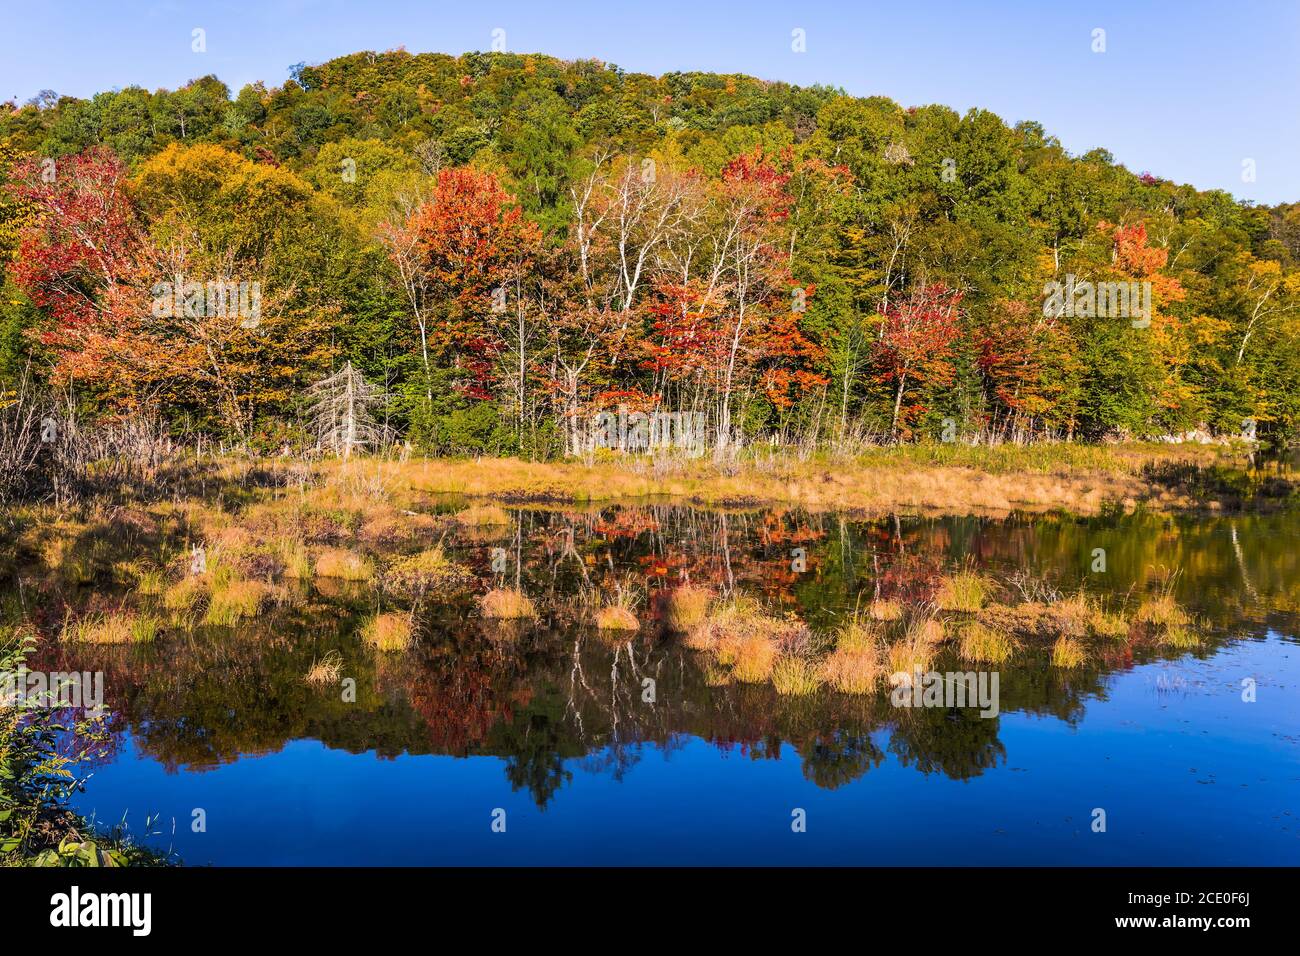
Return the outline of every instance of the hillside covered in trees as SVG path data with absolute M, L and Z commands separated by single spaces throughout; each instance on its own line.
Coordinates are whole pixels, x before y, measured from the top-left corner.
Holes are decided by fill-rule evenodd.
M 398 49 L 296 67 L 284 86 L 230 89 L 210 75 L 175 91 L 128 88 L 84 100 L 44 93 L 27 105 L 0 104 L 0 258 L 0 392 L 12 392 L 26 373 L 91 416 L 160 415 L 177 435 L 198 433 L 263 449 L 310 444 L 309 387 L 351 362 L 382 394 L 385 432 L 430 452 L 495 452 L 550 457 L 582 449 L 592 415 L 615 409 L 701 412 L 722 442 L 938 439 L 1029 440 L 1159 436 L 1200 426 L 1232 435 L 1253 419 L 1261 437 L 1288 440 L 1300 424 L 1300 205 L 1263 209 L 1119 167 L 1103 149 L 1072 157 L 1038 124 L 934 106 L 905 108 L 887 99 L 712 73 L 628 74 L 611 64 L 515 54 L 414 55 Z M 1044 309 L 1050 282 L 1072 289 L 1109 282 L 1147 291 L 1150 307 L 1131 320 L 1080 301 Z

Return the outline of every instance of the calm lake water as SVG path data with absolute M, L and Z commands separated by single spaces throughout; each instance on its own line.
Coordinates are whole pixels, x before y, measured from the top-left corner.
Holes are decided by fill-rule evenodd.
M 472 590 L 438 604 L 411 651 L 381 656 L 362 647 L 357 631 L 375 596 L 324 582 L 236 631 L 206 628 L 132 648 L 60 648 L 47 664 L 105 671 L 114 732 L 76 806 L 106 824 L 125 818 L 138 835 L 152 818 L 151 846 L 173 849 L 187 864 L 1066 864 L 1300 864 L 1300 514 L 1211 518 L 1130 516 L 867 520 L 787 511 L 716 512 L 650 505 L 585 511 L 516 511 L 514 526 L 447 539 L 456 558 L 474 568 L 480 593 L 493 580 L 492 549 L 501 547 L 542 614 L 536 625 L 495 624 L 478 617 Z M 1000 670 L 1000 715 L 985 720 L 973 709 L 898 709 L 884 695 L 782 698 L 768 685 L 711 686 L 699 657 L 663 629 L 661 596 L 683 578 L 757 597 L 826 631 L 875 595 L 925 601 L 939 573 L 964 565 L 987 571 L 1014 593 L 1024 575 L 1100 595 L 1135 596 L 1168 580 L 1207 638 L 1194 652 L 1112 640 L 1078 671 L 1053 669 L 1043 648 L 1027 647 Z M 583 594 L 616 581 L 644 592 L 640 633 L 609 640 L 587 625 Z M 355 703 L 302 680 L 309 666 L 334 650 L 357 687 Z M 1096 547 L 1106 551 L 1105 573 L 1090 571 Z M 1092 832 L 1095 808 L 1106 811 L 1106 832 Z M 937 670 L 969 670 L 948 653 Z M 805 549 L 806 571 L 791 569 L 795 548 Z M 192 832 L 195 809 L 206 814 L 206 832 Z M 806 816 L 806 833 L 791 830 L 797 809 Z M 642 699 L 645 678 L 654 680 L 654 702 Z M 1255 701 L 1242 700 L 1245 680 L 1254 680 Z

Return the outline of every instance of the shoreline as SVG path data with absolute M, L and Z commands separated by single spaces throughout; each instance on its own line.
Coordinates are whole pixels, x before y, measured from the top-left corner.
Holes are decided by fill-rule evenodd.
M 1236 460 L 1224 449 L 1190 448 L 1158 449 L 1086 446 L 1069 450 L 1058 464 L 1037 453 L 1018 465 L 1016 453 L 996 453 L 994 461 L 977 462 L 978 454 L 950 454 L 952 461 L 930 461 L 925 454 L 887 449 L 846 462 L 776 456 L 721 466 L 707 459 L 656 462 L 646 459 L 558 462 L 533 462 L 510 458 L 371 460 L 314 465 L 324 479 L 346 480 L 349 473 L 371 477 L 425 495 L 458 495 L 514 505 L 562 506 L 637 503 L 682 503 L 699 507 L 746 509 L 782 505 L 871 516 L 899 513 L 998 515 L 1061 511 L 1090 516 L 1114 509 L 1129 511 L 1142 507 L 1162 512 L 1220 511 L 1270 507 L 1287 499 L 1292 487 L 1283 481 L 1273 495 L 1242 497 L 1247 483 L 1243 460 Z

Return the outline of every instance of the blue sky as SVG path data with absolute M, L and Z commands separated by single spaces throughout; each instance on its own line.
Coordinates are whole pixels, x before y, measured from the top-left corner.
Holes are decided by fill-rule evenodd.
M 1129 168 L 1267 203 L 1300 200 L 1300 4 L 1293 0 L 1235 0 L 1231 3 L 990 0 L 983 2 L 753 0 L 744 3 L 668 0 L 605 0 L 601 2 L 388 0 L 53 0 L 49 3 L 4 0 L 0 38 L 0 98 L 28 99 L 43 88 L 80 96 L 128 85 L 173 88 L 196 76 L 214 72 L 234 90 L 255 79 L 279 86 L 293 62 L 311 63 L 363 49 L 456 52 L 490 49 L 494 28 L 504 29 L 508 50 L 611 61 L 630 71 L 702 70 L 749 73 L 763 78 L 841 86 L 854 95 L 886 94 L 906 106 L 938 102 L 962 110 L 979 105 L 1011 121 L 1038 119 L 1074 153 L 1102 145 Z M 206 29 L 207 53 L 191 51 L 191 30 Z M 806 32 L 807 51 L 791 51 L 791 30 Z M 1105 29 L 1105 53 L 1093 53 L 1093 30 Z M 1255 182 L 1242 181 L 1245 159 L 1254 159 Z

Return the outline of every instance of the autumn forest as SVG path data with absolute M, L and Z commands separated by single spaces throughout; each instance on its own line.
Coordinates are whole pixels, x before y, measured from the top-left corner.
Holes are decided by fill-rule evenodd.
M 1154 438 L 1196 430 L 1287 442 L 1300 424 L 1300 205 L 1261 207 L 1119 167 L 1103 147 L 1074 157 L 1043 126 L 935 105 L 906 108 L 887 99 L 716 73 L 629 74 L 613 64 L 507 53 L 413 54 L 397 49 L 295 67 L 282 87 L 250 84 L 235 92 L 211 75 L 173 91 L 130 87 L 84 99 L 45 93 L 26 104 L 0 103 L 0 261 L 0 392 L 32 389 L 58 396 L 88 422 L 144 418 L 174 438 L 263 451 L 319 447 L 310 387 L 346 367 L 370 390 L 374 445 L 404 443 L 421 452 L 553 458 L 588 451 L 591 416 L 611 409 L 700 413 L 719 449 L 765 441 L 803 444 Z M 1118 316 L 1099 303 L 1044 308 L 1050 285 L 1145 288 L 1147 306 Z

